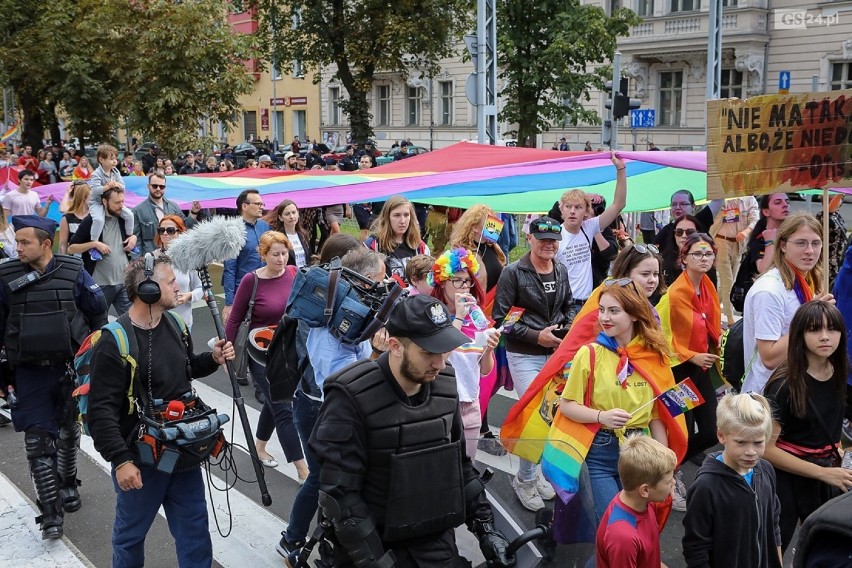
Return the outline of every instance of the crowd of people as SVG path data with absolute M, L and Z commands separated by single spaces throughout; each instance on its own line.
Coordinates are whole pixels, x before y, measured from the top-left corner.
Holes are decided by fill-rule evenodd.
M 835 496 L 852 488 L 852 470 L 840 468 L 840 439 L 849 426 L 847 323 L 852 314 L 852 261 L 837 203 L 832 204 L 833 237 L 824 244 L 820 220 L 804 212 L 790 213 L 786 194 L 715 200 L 699 208 L 688 189 L 671 196 L 671 223 L 642 230 L 642 242 L 627 237 L 622 217 L 628 190 L 625 162 L 613 155 L 616 183 L 612 204 L 578 189 L 566 191 L 547 215 L 530 215 L 523 227 L 530 250 L 510 263 L 515 220 L 480 204 L 463 211 L 419 205 L 398 194 L 378 203 L 333 205 L 303 210 L 290 198 L 272 206 L 257 189 L 244 189 L 234 202 L 248 238 L 237 256 L 223 263 L 225 337 L 215 343 L 212 353 L 198 354 L 165 312 L 174 312 L 188 331 L 192 325 L 192 302 L 201 298 L 201 281 L 170 266 L 169 245 L 206 215 L 197 201 L 186 211 L 164 196 L 175 165 L 159 158 L 154 145 L 137 167 L 147 177 L 148 198 L 132 209 L 125 208 L 123 174 L 138 169 L 114 147 L 102 145 L 91 167 L 63 155 L 53 174 L 62 178 L 69 168 L 92 170 L 70 184 L 58 228 L 30 188 L 38 169 L 19 171 L 20 187 L 4 196 L 0 236 L 8 261 L 0 264 L 0 308 L 6 352 L 19 384 L 13 425 L 25 434 L 26 451 L 39 499 L 43 538 L 59 538 L 64 514 L 81 507 L 74 465 L 80 427 L 69 419 L 67 366 L 69 353 L 114 310 L 150 355 L 135 372 L 146 381 L 141 396 L 119 381 L 106 386 L 107 378 L 128 375 L 117 344 L 109 339 L 94 351 L 90 426 L 96 449 L 112 464 L 117 497 L 113 544 L 115 566 L 141 565 L 145 535 L 160 504 L 184 529 L 173 531 L 181 563 L 212 556 L 206 510 L 185 499 L 204 500 L 199 469 L 166 474 L 144 462 L 128 435 L 135 423 L 128 398 L 181 399 L 190 379 L 210 374 L 234 354 L 240 328 L 261 329 L 283 322 L 299 269 L 336 260 L 371 283 L 396 282 L 408 290 L 383 329 L 362 343 L 347 343 L 329 329 L 298 324 L 295 342 L 300 374 L 293 398 L 276 401 L 264 365 L 250 358 L 241 384 L 252 384 L 262 408 L 255 430 L 257 455 L 265 467 L 276 468 L 280 457 L 294 465 L 301 485 L 277 548 L 289 567 L 301 565 L 312 520 L 319 509 L 336 536 L 335 550 L 319 550 L 326 566 L 462 566 L 452 529 L 466 522 L 495 566 L 512 564 L 473 466 L 478 450 L 500 456 L 513 448 L 488 418 L 489 402 L 500 387 L 517 391 L 522 407 L 556 380 L 562 385 L 545 414 L 551 428 L 587 434 L 576 438 L 593 507 L 598 566 L 660 566 L 659 533 L 670 509 L 685 511 L 683 553 L 687 566 L 779 566 L 798 524 Z M 562 490 L 549 470 L 525 453 L 511 480 L 521 506 L 538 512 Z M 720 372 L 725 332 L 737 322 L 742 313 L 744 377 L 726 377 L 744 394 L 726 393 Z M 704 402 L 680 416 L 669 414 L 659 396 L 689 378 Z M 306 168 L 371 168 L 376 160 L 370 141 L 361 152 L 352 144 L 339 164 L 319 163 L 315 147 L 304 156 Z M 188 153 L 178 173 L 228 170 L 228 161 Z M 561 498 L 554 505 L 554 538 L 563 543 L 575 511 Z M 42 319 L 51 316 L 54 350 L 29 348 L 33 341 L 44 345 Z M 494 216 L 506 220 L 500 239 L 483 238 L 485 223 Z M 683 477 L 684 459 L 701 465 L 690 488 Z M 339 231 L 342 220 L 354 214 L 360 237 Z M 186 377 L 165 376 L 178 359 L 186 359 Z M 299 170 L 300 148 L 290 148 L 285 167 Z M 273 456 L 266 446 L 276 432 L 285 456 Z M 835 259 L 830 275 L 821 270 L 824 254 Z M 149 359 L 153 348 L 170 357 Z M 432 502 L 422 502 L 424 485 Z

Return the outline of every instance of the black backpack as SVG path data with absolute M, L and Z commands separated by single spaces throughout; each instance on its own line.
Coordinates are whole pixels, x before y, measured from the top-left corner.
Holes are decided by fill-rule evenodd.
M 266 375 L 270 385 L 270 395 L 273 402 L 283 402 L 291 400 L 308 364 L 307 358 L 300 364 L 296 346 L 298 324 L 298 320 L 285 314 L 281 319 L 273 335 L 267 350 Z
M 726 330 L 722 336 L 720 349 L 721 357 L 720 363 L 723 375 L 729 384 L 738 391 L 741 389 L 743 380 L 745 378 L 746 370 L 744 358 L 744 350 L 743 321 L 742 317 Z
M 730 297 L 731 304 L 738 312 L 743 312 L 744 308 L 744 302 L 747 294 L 753 285 L 758 274 L 756 262 L 748 260 L 748 251 L 742 257 L 740 266 L 738 270 L 736 278 L 731 288 Z

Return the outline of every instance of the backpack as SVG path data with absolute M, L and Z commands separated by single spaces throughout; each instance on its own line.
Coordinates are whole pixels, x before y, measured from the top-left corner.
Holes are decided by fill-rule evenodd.
M 118 347 L 120 356 L 125 366 L 129 366 L 130 374 L 130 380 L 127 391 L 127 396 L 129 403 L 129 414 L 135 412 L 134 381 L 137 369 L 137 350 L 135 344 L 135 338 L 131 339 L 127 332 L 127 328 L 120 323 L 120 319 L 114 321 L 88 335 L 84 340 L 74 358 L 74 368 L 76 375 L 76 387 L 72 393 L 73 397 L 77 399 L 77 407 L 83 432 L 87 435 L 91 435 L 88 428 L 88 398 L 90 390 L 91 370 L 91 364 L 94 348 L 105 331 L 111 333 Z M 186 345 L 189 332 L 187 326 L 181 317 L 171 311 L 167 311 L 168 319 L 176 329 Z
M 285 402 L 291 400 L 308 364 L 307 359 L 300 364 L 296 346 L 299 321 L 285 314 L 276 327 L 267 350 L 266 371 L 266 376 L 270 386 L 270 396 L 273 402 Z
M 751 368 L 757 355 L 757 346 L 752 354 L 748 364 L 745 364 L 744 343 L 744 320 L 742 317 L 726 330 L 722 335 L 720 342 L 720 366 L 724 377 L 733 388 L 740 392 L 746 375 Z
M 742 257 L 740 266 L 737 272 L 736 279 L 732 285 L 729 298 L 732 306 L 738 311 L 743 312 L 745 299 L 759 274 L 757 269 L 756 262 L 748 260 L 748 251 Z

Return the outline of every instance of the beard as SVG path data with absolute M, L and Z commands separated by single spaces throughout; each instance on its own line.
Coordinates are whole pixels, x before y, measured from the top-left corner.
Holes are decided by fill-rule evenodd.
M 400 373 L 404 379 L 416 384 L 425 384 L 433 381 L 437 377 L 437 373 L 433 374 L 431 370 L 428 375 L 414 366 L 408 356 L 404 351 L 400 368 Z

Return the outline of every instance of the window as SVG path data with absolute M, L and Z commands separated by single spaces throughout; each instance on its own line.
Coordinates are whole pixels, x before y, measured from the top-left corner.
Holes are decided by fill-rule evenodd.
M 302 110 L 293 110 L 293 136 L 299 136 L 301 140 L 306 140 L 306 111 Z
M 340 114 L 340 88 L 334 87 L 329 89 L 329 106 L 328 110 L 329 118 L 329 124 L 334 125 L 339 125 L 341 117 Z
M 733 69 L 721 69 L 720 98 L 743 98 L 743 73 Z
M 284 139 L 284 111 L 280 110 L 274 110 L 272 113 L 273 126 L 273 130 L 272 135 L 273 142 L 281 143 Z
M 304 67 L 299 59 L 294 59 L 292 63 L 293 78 L 299 79 L 304 78 Z
M 610 15 L 611 15 L 615 13 L 620 9 L 622 8 L 622 0 L 610 0 L 609 4 L 610 8 Z
M 653 16 L 654 8 L 654 4 L 653 0 L 637 0 L 636 9 L 637 14 L 641 17 L 646 17 Z
M 452 125 L 453 121 L 453 83 L 450 81 L 439 81 L 441 101 L 440 102 L 440 125 Z
M 683 71 L 660 72 L 659 114 L 660 118 L 659 124 L 662 126 L 680 126 L 681 122 L 681 112 L 683 100 Z
M 700 0 L 670 0 L 670 12 L 672 13 L 693 11 L 698 9 L 700 4 Z
M 282 78 L 281 72 L 279 67 L 277 64 L 273 64 L 270 71 L 271 76 L 271 80 L 276 81 L 280 81 Z
M 390 125 L 391 107 L 391 89 L 389 85 L 381 85 L 377 87 L 378 106 L 378 125 L 382 126 L 386 126 Z
M 258 133 L 257 126 L 257 111 L 243 111 L 243 132 L 245 140 L 253 140 Z
M 420 94 L 420 89 L 416 87 L 407 87 L 407 125 L 416 126 L 420 124 L 420 109 L 421 105 Z
M 831 90 L 839 90 L 852 88 L 852 62 L 832 63 Z
M 737 7 L 738 5 L 738 0 L 722 0 L 722 6 L 725 7 Z

